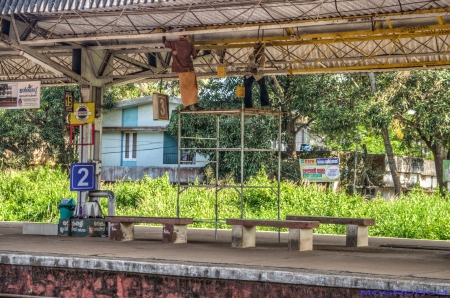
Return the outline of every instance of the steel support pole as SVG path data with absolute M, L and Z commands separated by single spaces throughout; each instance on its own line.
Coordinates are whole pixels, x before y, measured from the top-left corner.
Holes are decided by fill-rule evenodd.
M 220 131 L 219 129 L 220 115 L 216 115 L 216 149 L 217 147 L 216 154 L 216 180 L 215 182 L 216 186 L 216 190 L 215 194 L 216 198 L 215 209 L 215 238 L 217 241 L 218 237 L 217 233 L 218 227 L 218 194 L 219 188 L 218 190 L 219 184 L 219 144 L 219 139 Z
M 241 112 L 241 218 L 244 218 L 244 105 L 242 105 Z
M 278 174 L 277 178 L 278 186 L 278 190 L 277 194 L 278 200 L 278 220 L 280 220 L 280 189 L 281 169 L 281 123 L 281 118 L 282 120 L 281 114 L 279 114 L 279 118 L 278 137 Z M 280 229 L 278 229 L 278 241 L 280 244 L 281 240 L 280 233 Z
M 100 138 L 96 139 L 93 147 L 85 145 L 81 145 L 79 149 L 78 160 L 79 163 L 85 163 L 95 161 L 97 165 L 97 167 L 101 167 L 100 157 L 95 158 L 94 152 L 98 152 L 101 156 L 101 130 L 100 128 L 99 135 Z M 80 103 L 95 103 L 96 99 L 95 96 L 97 95 L 93 90 L 93 86 L 81 86 L 80 89 Z M 90 124 L 85 124 L 80 126 L 80 134 L 79 136 L 80 144 L 90 143 L 92 140 L 91 130 L 85 128 Z M 79 191 L 77 195 L 78 201 L 78 205 L 75 214 L 79 215 L 80 208 L 87 200 L 88 191 Z M 100 187 L 100 175 L 94 173 L 96 181 L 97 187 Z M 95 121 L 101 128 L 101 114 L 100 118 L 96 118 Z M 87 68 L 86 64 L 83 64 L 82 67 Z M 96 111 L 90 111 L 94 113 Z
M 180 185 L 181 179 L 180 181 L 181 169 L 181 165 L 180 167 L 181 159 L 181 149 L 180 151 L 181 145 L 181 114 L 179 106 L 178 108 L 178 138 L 177 143 L 178 141 L 178 146 L 177 150 L 178 154 L 177 178 L 177 182 L 178 188 L 177 197 L 176 216 L 180 218 L 180 210 L 179 206 L 180 200 Z

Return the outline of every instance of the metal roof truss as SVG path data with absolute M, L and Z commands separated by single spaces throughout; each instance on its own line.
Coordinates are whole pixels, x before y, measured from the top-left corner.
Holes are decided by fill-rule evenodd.
M 449 67 L 450 31 L 449 0 L 340 0 L 307 1 L 291 0 L 262 0 L 258 1 L 212 0 L 191 1 L 185 0 L 119 0 L 74 1 L 70 0 L 0 0 L 2 19 L 0 54 L 0 80 L 42 80 L 43 84 L 89 84 L 89 81 L 72 71 L 72 50 L 85 49 L 92 60 L 100 55 L 104 63 L 101 71 L 96 70 L 96 77 L 107 85 L 163 79 L 177 79 L 177 74 L 170 71 L 170 54 L 160 41 L 163 35 L 176 40 L 178 33 L 174 28 L 185 28 L 200 55 L 195 61 L 196 71 L 199 77 L 216 77 L 218 65 L 225 65 L 229 76 L 242 76 L 245 72 L 248 48 L 258 41 L 266 45 L 266 74 L 339 73 Z

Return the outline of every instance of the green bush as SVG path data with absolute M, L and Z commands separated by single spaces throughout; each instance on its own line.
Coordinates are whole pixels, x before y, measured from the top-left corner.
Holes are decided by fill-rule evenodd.
M 62 198 L 72 198 L 76 199 L 76 193 L 69 191 L 69 182 L 68 175 L 64 173 L 60 168 L 53 169 L 48 166 L 46 167 L 39 167 L 32 169 L 20 171 L 14 170 L 6 170 L 0 171 L 0 221 L 20 221 L 43 222 L 56 222 L 59 218 L 59 211 L 57 208 L 59 203 Z

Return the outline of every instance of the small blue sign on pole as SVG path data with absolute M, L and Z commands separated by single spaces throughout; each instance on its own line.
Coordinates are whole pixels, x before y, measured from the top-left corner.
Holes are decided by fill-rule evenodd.
M 96 163 L 77 163 L 71 164 L 70 171 L 70 191 L 85 191 L 96 190 L 96 179 L 95 175 L 96 171 Z

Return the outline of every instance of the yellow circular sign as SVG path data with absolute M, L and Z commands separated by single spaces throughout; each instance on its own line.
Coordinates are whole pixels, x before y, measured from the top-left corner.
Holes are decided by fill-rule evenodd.
M 92 103 L 78 103 L 74 105 L 74 111 L 71 115 L 71 124 L 84 124 L 94 122 L 94 113 L 95 105 Z

